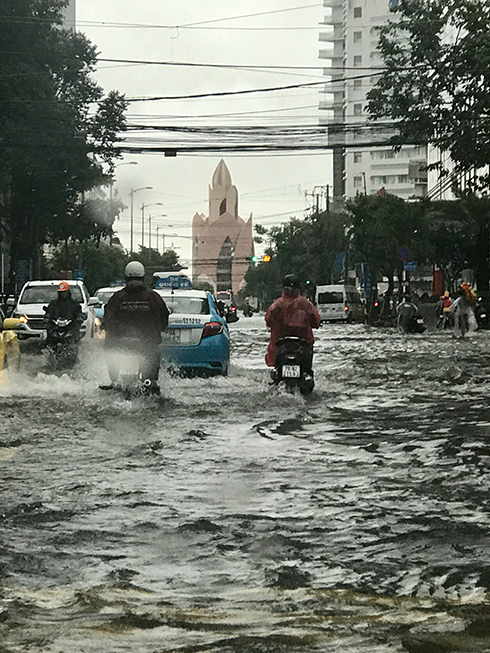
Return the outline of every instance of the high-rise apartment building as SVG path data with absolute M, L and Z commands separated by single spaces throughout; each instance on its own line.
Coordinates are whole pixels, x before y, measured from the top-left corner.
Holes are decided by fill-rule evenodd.
M 378 48 L 378 29 L 394 15 L 389 12 L 395 0 L 324 0 L 322 4 L 330 10 L 323 23 L 328 28 L 320 34 L 320 41 L 329 45 L 320 51 L 320 58 L 331 62 L 323 70 L 329 81 L 325 86 L 319 106 L 325 113 L 320 122 L 331 127 L 330 144 L 334 144 L 333 155 L 333 198 L 337 206 L 346 198 L 352 197 L 359 193 L 369 194 L 386 191 L 404 198 L 420 197 L 427 192 L 427 148 L 423 146 L 405 146 L 399 152 L 390 147 L 376 147 L 375 143 L 386 137 L 372 129 L 367 128 L 366 95 L 376 82 L 376 73 L 383 64 Z
M 70 0 L 68 5 L 64 11 L 64 26 L 74 30 L 76 26 L 76 0 Z

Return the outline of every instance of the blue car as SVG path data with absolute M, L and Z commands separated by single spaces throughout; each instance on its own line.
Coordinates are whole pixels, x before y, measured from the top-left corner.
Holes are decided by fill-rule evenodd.
M 225 319 L 218 313 L 213 296 L 208 292 L 197 290 L 183 290 L 166 288 L 156 290 L 163 298 L 170 313 L 168 329 L 162 334 L 163 339 L 162 348 L 162 362 L 165 367 L 177 369 L 182 372 L 194 373 L 205 372 L 211 374 L 217 374 L 226 375 L 228 371 L 230 352 L 230 335 L 228 326 Z

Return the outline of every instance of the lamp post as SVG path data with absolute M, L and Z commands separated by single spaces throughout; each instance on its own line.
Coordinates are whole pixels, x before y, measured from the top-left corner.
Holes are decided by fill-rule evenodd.
M 118 167 L 125 165 L 138 165 L 138 162 L 134 161 L 129 161 L 131 162 L 124 162 L 117 164 L 114 166 L 114 170 Z M 113 190 L 114 180 L 115 179 L 111 178 L 110 185 L 110 201 L 112 204 L 113 194 Z
M 142 222 L 141 229 L 141 246 L 143 249 L 144 243 L 144 209 L 149 206 L 161 206 L 164 204 L 160 202 L 156 202 L 154 203 L 142 204 L 141 207 Z
M 151 216 L 151 214 L 148 218 L 149 228 L 148 232 L 149 238 L 149 248 L 151 251 L 151 222 L 153 218 L 166 217 L 168 216 L 165 214 L 161 214 L 156 216 Z M 157 231 L 158 233 L 159 226 L 158 224 L 157 227 Z M 157 239 L 157 250 L 158 248 L 158 237 Z
M 143 187 L 135 189 L 131 189 L 130 194 L 131 200 L 130 211 L 131 209 L 130 218 L 130 253 L 134 252 L 133 251 L 133 237 L 134 231 L 133 224 L 134 226 L 133 215 L 133 197 L 136 192 L 143 190 L 150 190 L 154 188 L 149 186 L 147 187 Z

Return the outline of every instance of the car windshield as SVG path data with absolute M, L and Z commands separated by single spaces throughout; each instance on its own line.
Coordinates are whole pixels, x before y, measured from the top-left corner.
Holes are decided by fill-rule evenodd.
M 343 303 L 343 296 L 342 292 L 324 292 L 318 294 L 318 304 L 332 304 Z
M 19 303 L 24 304 L 45 304 L 57 298 L 57 294 L 58 292 L 56 283 L 44 286 L 29 286 L 25 289 L 20 298 Z M 74 285 L 70 286 L 71 296 L 75 301 L 81 303 L 83 302 L 83 298 L 80 286 Z
M 112 295 L 114 294 L 115 290 L 110 290 L 112 291 L 98 291 L 96 292 L 96 296 L 103 305 L 107 304 L 107 303 Z
M 170 313 L 181 314 L 189 314 L 194 315 L 205 314 L 209 314 L 209 304 L 207 298 L 197 297 L 186 297 L 174 295 L 162 295 L 163 299 Z

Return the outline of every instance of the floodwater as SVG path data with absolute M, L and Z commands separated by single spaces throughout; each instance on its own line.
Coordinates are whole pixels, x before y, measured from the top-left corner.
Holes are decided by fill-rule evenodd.
M 392 329 L 370 329 L 362 325 L 326 325 L 318 331 L 315 357 L 316 389 L 309 399 L 270 386 L 263 359 L 268 339 L 262 317 L 256 316 L 232 324 L 232 365 L 228 378 L 182 379 L 161 375 L 163 401 L 144 398 L 129 400 L 97 390 L 107 376 L 99 341 L 83 349 L 80 368 L 68 377 L 43 373 L 39 355 L 25 355 L 21 373 L 0 387 L 0 471 L 2 482 L 0 505 L 0 653 L 202 653 L 378 653 L 456 651 L 490 651 L 490 367 L 490 332 L 477 332 L 463 341 L 441 332 L 404 337 Z

